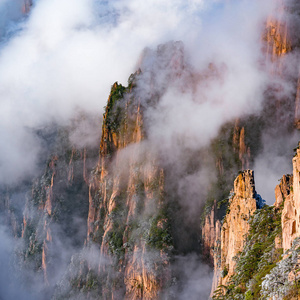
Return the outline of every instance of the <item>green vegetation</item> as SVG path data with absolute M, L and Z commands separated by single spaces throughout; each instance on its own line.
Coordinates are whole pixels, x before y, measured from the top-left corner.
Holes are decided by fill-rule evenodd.
M 108 232 L 107 236 L 107 240 L 110 252 L 116 256 L 117 260 L 120 260 L 124 258 L 125 251 L 125 247 L 123 245 L 123 239 L 126 227 L 127 208 L 125 204 L 126 197 L 125 193 L 120 193 L 115 199 L 115 206 L 109 216 L 113 224 L 112 229 Z
M 222 271 L 221 276 L 223 278 L 227 276 L 228 272 L 228 268 L 226 265 Z
M 125 87 L 117 82 L 113 84 L 111 88 L 111 92 L 103 116 L 102 137 L 101 146 L 100 146 L 102 155 L 109 157 L 114 153 L 116 146 L 114 142 L 118 141 L 121 145 L 124 140 L 127 144 L 131 142 L 133 135 L 134 130 L 136 126 L 137 108 L 137 101 L 134 96 L 133 89 L 135 86 L 135 82 L 138 72 L 135 73 L 131 75 L 128 80 L 128 87 Z
M 35 206 L 39 206 L 40 204 L 44 204 L 46 200 L 46 189 L 51 186 L 51 181 L 53 174 L 53 169 L 51 169 L 50 165 L 53 159 L 52 158 L 48 160 L 44 173 L 41 177 L 34 182 L 32 189 L 32 199 L 33 203 Z
M 300 257 L 300 238 L 295 238 L 292 244 L 292 247 L 284 253 L 284 258 L 278 262 L 274 268 L 267 274 L 263 280 L 262 285 L 262 289 L 261 293 L 266 297 L 262 299 L 268 299 L 271 297 L 275 297 L 278 299 L 288 300 L 289 299 L 297 299 L 300 294 L 300 273 L 299 275 L 300 267 L 299 261 Z
M 147 239 L 147 245 L 160 250 L 165 249 L 167 249 L 172 246 L 173 241 L 170 232 L 170 226 L 165 212 L 161 211 L 157 216 L 150 219 L 150 226 L 149 233 Z
M 294 158 L 297 154 L 297 150 L 298 150 L 300 146 L 300 142 L 299 142 L 297 147 L 293 149 L 294 154 Z
M 106 109 L 104 116 L 104 125 L 105 125 L 107 129 L 111 130 L 113 132 L 117 132 L 124 118 L 124 110 L 120 105 L 116 105 L 118 101 L 124 98 L 124 95 L 126 91 L 126 88 L 120 84 L 116 83 L 112 86 L 110 96 L 107 104 Z
M 243 251 L 236 257 L 237 264 L 234 276 L 231 277 L 227 286 L 219 288 L 215 293 L 213 297 L 214 300 L 229 299 L 246 299 L 250 300 L 259 299 L 263 299 L 261 292 L 263 278 L 275 267 L 277 262 L 281 259 L 282 249 L 275 249 L 275 237 L 280 235 L 281 231 L 281 210 L 273 207 L 265 205 L 264 207 L 256 211 L 250 220 L 250 228 Z M 225 278 L 225 271 L 224 271 L 223 274 Z

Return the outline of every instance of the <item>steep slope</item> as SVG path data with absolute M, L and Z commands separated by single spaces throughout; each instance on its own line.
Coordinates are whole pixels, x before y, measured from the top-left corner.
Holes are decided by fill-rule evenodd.
M 235 258 L 243 249 L 245 245 L 245 238 L 248 234 L 250 227 L 248 221 L 255 211 L 263 205 L 263 202 L 259 195 L 255 192 L 253 171 L 247 170 L 240 174 L 236 179 L 234 183 L 234 189 L 231 193 L 227 212 L 222 225 L 219 231 L 219 236 L 216 236 L 216 243 L 217 247 L 214 248 L 214 261 L 218 263 L 215 266 L 215 270 L 213 287 L 212 294 L 216 286 L 223 286 L 227 284 L 232 276 L 235 274 L 236 264 Z
M 283 198 L 280 193 L 276 193 L 277 195 L 276 200 L 276 204 L 283 203 L 282 220 L 282 243 L 284 251 L 290 249 L 295 238 L 300 237 L 299 222 L 299 209 L 300 201 L 299 203 L 300 191 L 299 183 L 300 159 L 300 151 L 297 147 L 295 156 L 293 159 L 293 176 L 286 177 L 286 176 L 283 177 L 280 188 L 283 192 Z M 286 182 L 286 178 L 289 178 L 288 182 Z M 281 197 L 283 199 L 281 202 Z M 278 188 L 275 189 L 278 191 Z
M 297 54 L 298 42 L 296 35 L 298 26 L 297 24 L 296 9 L 297 3 L 294 1 L 290 1 L 284 4 L 278 2 L 278 9 L 276 13 L 267 20 L 265 33 L 263 35 L 263 45 L 262 50 L 266 57 L 264 67 L 270 72 L 271 78 L 270 84 L 266 90 L 263 105 L 262 117 L 258 118 L 256 140 L 248 139 L 246 146 L 249 150 L 243 152 L 251 152 L 251 158 L 250 162 L 247 166 L 252 167 L 251 161 L 255 160 L 255 156 L 265 150 L 262 147 L 264 135 L 269 137 L 267 143 L 276 147 L 278 135 L 283 135 L 290 136 L 295 132 L 293 128 L 293 123 L 295 112 L 297 113 L 297 97 L 296 96 L 298 71 L 292 69 L 288 64 L 286 58 L 288 54 L 293 55 Z M 219 230 L 219 223 L 223 216 L 219 209 L 212 212 L 213 216 L 218 214 L 219 218 L 215 218 L 215 227 L 210 223 L 211 233 L 206 227 L 201 231 L 205 232 L 204 243 L 208 242 L 208 248 L 219 243 L 217 238 L 214 240 L 216 230 Z M 288 176 L 283 178 L 281 185 L 276 190 L 276 197 L 278 200 L 275 206 L 279 209 L 282 202 L 288 195 L 292 179 Z M 289 80 L 292 87 L 293 92 L 288 95 L 279 93 L 278 79 L 282 85 L 284 81 Z M 216 269 L 220 268 L 220 263 L 217 262 L 211 250 L 211 255 L 215 261 L 214 265 Z M 249 230 L 249 224 L 245 224 L 244 228 Z M 214 280 L 212 291 L 214 291 L 216 284 Z M 217 202 L 223 203 L 226 201 L 220 202 L 221 199 L 216 198 Z M 233 275 L 234 267 L 231 271 L 231 275 Z M 225 248 L 232 246 L 226 244 Z M 225 251 L 233 251 L 233 249 L 228 249 Z M 272 151 L 272 148 L 266 150 L 268 151 Z M 205 236 L 211 234 L 210 238 Z M 245 239 L 242 239 L 243 243 L 245 243 Z M 252 150 L 253 146 L 256 151 Z M 247 138 L 247 130 L 245 136 Z M 290 209 L 290 215 L 292 210 Z
M 235 237 L 231 237 L 231 245 L 226 239 L 228 217 L 231 213 L 231 204 L 227 215 L 221 230 L 222 234 L 220 246 L 221 256 L 220 273 L 222 278 L 219 281 L 219 287 L 214 291 L 213 299 L 268 299 L 272 296 L 276 299 L 299 299 L 299 288 L 298 284 L 299 276 L 299 237 L 298 222 L 299 174 L 298 165 L 300 154 L 299 149 L 296 149 L 296 153 L 293 159 L 293 175 L 285 175 L 281 180 L 280 184 L 276 186 L 275 191 L 276 201 L 274 206 L 265 206 L 253 213 L 248 212 L 253 215 L 244 226 L 244 235 L 240 235 L 242 247 L 238 248 L 234 246 Z M 226 254 L 234 251 L 234 260 L 229 261 L 229 265 L 222 264 L 223 261 L 228 261 Z M 240 228 L 237 224 L 241 217 L 235 216 L 235 219 L 230 219 L 230 225 L 236 225 L 235 228 Z M 226 249 L 225 256 L 222 250 Z
M 164 210 L 165 203 L 163 198 L 164 188 L 164 171 L 158 167 L 154 156 L 150 153 L 144 153 L 143 146 L 139 144 L 143 138 L 143 133 L 140 103 L 122 103 L 125 107 L 122 112 L 125 116 L 117 126 L 116 131 L 111 132 L 108 123 L 115 124 L 114 113 L 118 117 L 117 111 L 120 107 L 109 107 L 118 86 L 114 85 L 108 103 L 104 119 L 102 139 L 100 147 L 101 161 L 98 167 L 102 171 L 90 186 L 89 236 L 100 236 L 100 255 L 109 257 L 112 265 L 119 269 L 124 269 L 124 274 L 120 273 L 120 281 L 124 281 L 124 287 L 126 291 L 126 297 L 132 299 L 155 299 L 165 283 L 169 281 L 168 275 L 168 257 L 167 253 L 172 241 L 168 231 L 168 219 Z M 114 160 L 109 167 L 113 170 L 113 177 L 109 173 L 106 166 L 108 155 L 114 155 Z M 135 144 L 128 153 L 123 153 L 119 150 L 131 144 Z M 106 270 L 105 266 L 99 265 L 99 271 L 105 274 Z M 100 214 L 100 210 L 104 210 L 104 218 Z M 111 291 L 112 295 L 117 292 L 114 288 Z M 94 195 L 97 190 L 98 194 L 96 200 Z M 98 205 L 94 205 L 94 200 L 98 201 Z M 99 226 L 93 226 L 98 220 Z M 98 234 L 103 229 L 103 236 Z M 157 259 L 148 260 L 150 256 Z
M 243 248 L 244 240 L 244 236 L 248 234 L 249 228 L 248 220 L 253 214 L 259 205 L 255 191 L 253 171 L 247 170 L 238 176 L 234 183 L 233 197 L 230 199 L 228 208 L 229 212 L 225 216 L 223 225 L 221 231 L 221 270 L 227 269 L 228 271 L 227 275 L 223 277 L 221 283 L 226 284 L 226 279 L 233 275 L 235 267 L 235 263 L 233 259 Z
M 297 193 L 293 194 L 291 187 L 292 177 L 286 175 L 276 190 L 276 208 L 261 208 L 262 201 L 255 191 L 253 173 L 250 169 L 239 174 L 234 183 L 234 191 L 230 193 L 233 181 L 238 171 L 251 168 L 255 158 L 262 150 L 262 131 L 272 131 L 272 138 L 293 132 L 294 119 L 286 116 L 297 115 L 296 76 L 291 75 L 292 97 L 281 94 L 282 86 L 271 83 L 266 90 L 262 116 L 243 116 L 222 126 L 216 138 L 204 149 L 192 149 L 182 146 L 185 140 L 178 136 L 175 145 L 184 149 L 176 162 L 168 157 L 172 151 L 164 153 L 157 144 L 149 142 L 151 117 L 146 111 L 155 110 L 169 84 L 183 91 L 196 89 L 197 85 L 204 86 L 212 79 L 223 80 L 224 65 L 209 64 L 201 74 L 195 74 L 185 61 L 183 45 L 179 42 L 170 42 L 160 46 L 154 51 L 147 49 L 142 56 L 139 71 L 129 77 L 127 88 L 117 83 L 113 84 L 103 118 L 102 135 L 99 151 L 94 152 L 84 148 L 78 149 L 68 142 L 68 133 L 61 132 L 61 138 L 58 142 L 59 149 L 52 151 L 44 173 L 35 183 L 27 200 L 22 226 L 18 222 L 6 194 L 2 198 L 1 206 L 6 212 L 6 222 L 10 225 L 15 236 L 21 233 L 24 246 L 20 254 L 24 270 L 34 270 L 43 280 L 42 286 L 46 288 L 45 298 L 62 299 L 179 299 L 181 294 L 173 292 L 183 290 L 181 269 L 173 271 L 179 256 L 187 256 L 194 251 L 216 267 L 212 291 L 219 287 L 214 297 L 242 297 L 246 293 L 252 300 L 262 296 L 261 285 L 262 279 L 275 265 L 280 258 L 282 244 L 288 251 L 299 230 Z M 282 16 L 277 19 L 268 19 L 264 41 L 267 61 L 271 63 L 270 71 L 276 83 L 286 76 L 284 57 L 295 49 L 288 22 Z M 192 177 L 206 167 L 206 174 L 214 174 L 213 179 L 206 179 L 201 182 L 179 180 Z M 86 167 L 86 157 L 98 155 L 98 162 L 89 179 L 90 167 Z M 266 237 L 258 228 L 269 228 L 270 236 Z M 281 212 L 283 205 L 282 224 L 283 236 L 279 235 Z M 203 210 L 200 233 L 198 217 Z M 23 8 L 27 11 L 31 4 L 28 0 Z M 71 261 L 62 279 L 62 274 L 70 259 Z M 195 201 L 190 207 L 184 202 Z M 204 207 L 202 202 L 204 198 L 208 199 Z M 252 270 L 251 275 L 243 265 Z M 298 189 L 294 180 L 294 191 Z M 295 96 L 296 100 L 296 114 L 294 107 Z
M 73 254 L 81 248 L 85 238 L 86 226 L 86 221 L 88 213 L 88 187 L 87 174 L 90 167 L 90 160 L 93 160 L 95 154 L 93 149 L 77 149 L 69 142 L 69 129 L 60 129 L 56 138 L 56 145 L 50 158 L 47 163 L 46 169 L 41 177 L 36 179 L 32 187 L 31 193 L 28 193 L 23 217 L 21 239 L 22 237 L 22 244 L 18 249 L 21 262 L 21 268 L 26 272 L 30 272 L 30 270 L 35 270 L 36 276 L 26 278 L 27 285 L 34 285 L 36 281 L 42 280 L 38 285 L 37 294 L 40 288 L 45 287 L 47 297 L 51 297 L 53 286 L 55 285 L 57 278 L 61 276 L 68 261 Z
M 88 299 L 92 299 L 100 297 L 104 299 L 156 299 L 171 281 L 169 265 L 169 253 L 173 248 L 166 202 L 164 192 L 164 170 L 160 168 L 155 155 L 144 143 L 143 109 L 136 96 L 135 85 L 139 72 L 129 77 L 129 84 L 126 88 L 116 82 L 112 87 L 103 120 L 99 162 L 93 173 L 94 174 L 89 187 L 89 205 L 86 249 L 98 249 L 99 262 L 89 263 L 82 261 L 78 264 L 87 264 L 85 269 L 75 270 L 75 274 L 69 274 L 69 286 L 65 282 L 56 294 L 55 299 L 61 297 L 68 297 L 74 293 L 85 294 Z M 95 283 L 91 284 L 89 279 L 92 273 Z
M 280 210 L 273 209 L 275 207 L 264 206 L 264 207 L 256 211 L 249 220 L 247 236 L 246 234 L 243 238 L 243 246 L 234 258 L 234 269 L 230 278 L 227 277 L 227 268 L 223 269 L 221 275 L 226 278 L 226 285 L 221 285 L 214 291 L 213 299 L 265 299 L 262 293 L 262 282 L 265 276 L 276 266 L 276 262 L 281 259 L 282 250 L 276 242 L 276 238 L 280 235 L 281 231 L 280 220 L 281 215 Z

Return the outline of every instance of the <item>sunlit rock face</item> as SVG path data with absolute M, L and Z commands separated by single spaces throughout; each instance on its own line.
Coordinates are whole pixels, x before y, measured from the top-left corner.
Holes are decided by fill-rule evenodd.
M 294 120 L 294 124 L 297 129 L 299 129 L 300 111 L 300 86 L 299 71 L 296 65 L 290 66 L 286 57 L 291 53 L 295 54 L 298 50 L 299 46 L 299 36 L 298 32 L 299 28 L 299 21 L 297 15 L 299 12 L 299 4 L 295 1 L 278 1 L 278 7 L 273 16 L 269 17 L 266 23 L 266 31 L 263 37 L 264 43 L 263 50 L 266 54 L 266 61 L 271 62 L 271 69 L 270 71 L 273 76 L 278 76 L 282 78 L 291 76 L 291 74 L 287 74 L 287 70 L 289 72 L 293 69 L 292 73 L 294 73 L 289 80 L 295 87 L 295 101 L 293 106 Z M 281 100 L 277 99 L 279 107 L 280 102 L 285 102 L 287 101 L 284 96 Z M 282 89 L 279 85 L 277 88 Z
M 290 194 L 292 185 L 293 185 L 293 176 L 291 175 L 283 175 L 282 180 L 281 178 L 280 184 L 276 186 L 275 191 L 275 207 L 279 208 L 281 205 Z
M 292 35 L 293 37 L 292 27 L 289 20 L 287 16 L 287 11 L 288 9 L 286 5 L 283 1 L 276 1 L 277 5 L 277 9 L 270 15 L 266 22 L 266 27 L 265 32 L 263 35 L 263 50 L 266 55 L 266 59 L 272 62 L 273 68 L 273 74 L 280 74 L 283 66 L 282 63 L 283 62 L 282 58 L 293 49 L 293 44 Z
M 299 77 L 297 85 L 296 101 L 295 110 L 295 125 L 297 129 L 300 129 L 300 77 Z
M 170 214 L 170 188 L 165 185 L 173 179 L 170 175 L 174 169 L 165 168 L 161 154 L 148 143 L 146 108 L 154 108 L 166 90 L 168 84 L 179 85 L 178 90 L 183 91 L 196 89 L 198 85 L 204 89 L 211 79 L 223 82 L 226 75 L 226 62 L 219 65 L 210 62 L 202 74 L 192 74 L 191 67 L 185 63 L 183 43 L 171 42 L 158 46 L 157 50 L 145 50 L 138 65 L 139 70 L 130 76 L 127 87 L 113 83 L 103 118 L 102 135 L 97 163 L 89 179 L 90 168 L 86 167 L 86 159 L 89 155 L 88 150 L 68 147 L 62 152 L 51 156 L 43 176 L 37 180 L 27 201 L 22 226 L 22 238 L 25 246 L 24 263 L 32 264 L 42 275 L 44 285 L 53 288 L 55 271 L 53 260 L 58 252 L 56 230 L 58 225 L 63 227 L 63 234 L 60 239 L 78 234 L 75 228 L 81 228 L 81 233 L 75 241 L 79 254 L 73 255 L 67 275 L 57 289 L 53 299 L 71 298 L 75 295 L 84 299 L 163 299 L 168 296 L 170 286 L 175 280 L 172 273 L 172 263 L 181 246 L 200 253 L 198 246 L 200 238 L 199 223 L 197 229 L 199 234 L 192 245 L 178 245 L 182 240 L 177 238 L 177 249 L 174 242 L 174 225 L 181 227 L 175 215 Z M 219 211 L 221 206 L 214 197 L 210 212 L 205 216 L 202 231 L 203 254 L 215 268 L 212 291 L 220 284 L 228 284 L 236 266 L 235 256 L 242 251 L 249 228 L 249 220 L 259 206 L 254 184 L 253 171 L 249 170 L 254 158 L 252 145 L 257 143 L 257 135 L 251 136 L 250 126 L 256 122 L 235 120 L 221 128 L 219 136 L 204 150 L 198 153 L 214 152 L 212 162 L 215 166 L 217 182 L 213 187 L 221 200 L 228 195 L 228 183 L 238 170 L 244 170 L 236 178 L 228 204 L 228 209 L 223 223 Z M 276 207 L 285 206 L 282 220 L 284 237 L 278 242 L 276 248 L 288 248 L 294 238 L 298 236 L 299 220 L 298 187 L 291 176 L 284 176 L 276 191 Z M 293 48 L 288 23 L 279 17 L 267 20 L 264 41 L 267 60 L 271 62 L 274 76 L 282 75 L 284 67 L 282 60 Z M 11 211 L 9 221 L 15 233 L 18 226 Z M 299 169 L 296 155 L 294 177 L 299 183 Z M 24 13 L 28 13 L 32 2 L 24 1 Z M 93 259 L 83 255 L 85 253 L 97 253 L 97 258 Z M 72 223 L 78 216 L 85 222 L 76 225 Z M 192 158 L 188 171 L 197 169 Z M 300 96 L 298 87 L 296 106 L 296 124 L 297 120 L 297 105 Z M 209 155 L 202 155 L 203 165 Z M 81 246 L 84 242 L 84 248 L 81 253 Z M 5 208 L 10 208 L 7 201 Z
M 170 241 L 157 241 L 158 248 L 150 249 L 151 230 L 167 232 L 168 220 L 163 214 L 164 171 L 158 167 L 154 156 L 149 152 L 145 151 L 141 142 L 144 137 L 141 107 L 139 103 L 130 103 L 130 90 L 124 91 L 119 103 L 114 103 L 115 107 L 109 106 L 122 87 L 114 84 L 103 121 L 103 131 L 100 149 L 100 161 L 93 179 L 90 185 L 90 193 L 88 224 L 88 242 L 98 242 L 100 246 L 100 255 L 109 259 L 112 266 L 119 269 L 118 279 L 110 279 L 113 281 L 118 280 L 119 284 L 107 291 L 102 290 L 103 296 L 125 294 L 127 299 L 155 299 L 165 284 L 170 278 L 168 269 L 169 259 L 166 252 Z M 108 267 L 99 263 L 99 276 L 109 276 Z M 140 219 L 144 214 L 149 216 L 144 223 L 145 228 L 140 228 Z M 120 123 L 114 118 L 118 109 L 120 114 Z M 131 145 L 130 150 L 125 149 Z
M 300 176 L 300 150 L 297 148 L 295 157 L 293 159 L 293 176 L 290 176 L 291 179 L 289 183 L 284 182 L 285 177 L 284 176 L 279 186 L 277 186 L 275 192 L 277 196 L 276 199 L 276 205 L 278 202 L 283 203 L 282 220 L 282 233 L 283 247 L 285 251 L 291 248 L 293 240 L 297 237 L 300 237 L 300 213 L 299 215 L 300 207 L 300 182 L 299 184 Z M 283 191 L 282 193 L 278 193 L 279 188 Z M 283 198 L 283 200 L 280 199 Z
M 265 60 L 262 65 L 270 76 L 270 83 L 266 90 L 265 97 L 263 101 L 264 109 L 263 115 L 265 124 L 271 128 L 278 128 L 276 132 L 280 131 L 288 133 L 293 125 L 293 115 L 298 115 L 299 99 L 299 85 L 296 98 L 296 92 L 288 96 L 281 92 L 285 89 L 276 81 L 285 80 L 292 74 L 286 74 L 289 67 L 286 57 L 294 51 L 297 47 L 296 27 L 294 19 L 289 15 L 295 5 L 294 1 L 285 2 L 281 1 L 277 1 L 277 8 L 266 21 L 265 25 L 265 29 L 262 33 L 262 50 Z M 218 277 L 218 284 L 226 284 L 230 276 L 234 275 L 235 263 L 232 259 L 237 253 L 243 249 L 246 234 L 249 229 L 248 221 L 250 217 L 256 209 L 255 197 L 251 195 L 254 191 L 248 183 L 248 190 L 240 189 L 235 183 L 235 189 L 240 190 L 235 196 L 240 194 L 241 199 L 252 199 L 244 212 L 245 220 L 241 219 L 238 215 L 237 204 L 241 210 L 242 206 L 231 201 L 229 205 L 230 214 L 225 216 L 223 227 L 221 231 L 221 241 L 219 255 L 219 260 L 213 255 L 215 259 L 214 268 L 219 271 L 215 273 L 215 278 Z M 252 146 L 246 143 L 248 132 L 244 131 L 244 127 L 240 128 L 236 126 L 233 136 L 233 148 L 239 154 L 239 158 L 242 163 L 242 170 L 251 167 L 251 157 L 253 160 Z M 213 249 L 218 249 L 211 240 L 213 239 L 217 240 L 215 232 L 219 225 L 215 221 L 215 226 L 212 225 L 212 220 L 216 214 L 215 207 L 205 219 L 204 242 L 206 251 L 212 255 Z M 290 199 L 290 188 L 293 183 L 293 177 L 288 175 L 283 177 L 282 182 L 276 188 L 276 201 L 275 205 L 278 209 L 286 199 Z M 295 80 L 297 76 L 293 70 L 293 78 L 291 82 L 294 88 L 296 87 Z M 225 270 L 227 274 L 223 279 L 219 274 Z M 278 238 L 277 245 L 281 246 L 282 239 Z M 214 291 L 216 287 L 215 280 L 211 291 Z M 297 125 L 297 117 L 295 117 L 295 122 Z M 266 129 L 271 132 L 274 129 Z M 234 145 L 239 145 L 239 149 Z M 285 225 L 292 228 L 291 225 Z M 208 233 L 210 227 L 211 233 Z M 242 234 L 238 234 L 239 230 Z M 292 213 L 291 209 L 288 210 Z
M 292 48 L 291 42 L 288 30 L 288 26 L 286 21 L 281 20 L 281 18 L 277 19 L 270 17 L 267 22 L 266 27 L 266 34 L 265 38 L 266 42 L 266 48 L 265 50 L 268 58 L 269 58 L 273 61 L 278 60 L 278 57 L 283 56 L 289 52 Z M 285 13 L 283 8 L 280 10 L 282 11 L 281 16 Z
M 298 265 L 299 259 L 299 240 L 300 236 L 299 223 L 300 161 L 300 151 L 297 147 L 293 160 L 293 174 L 283 176 L 275 189 L 275 202 L 274 207 L 262 207 L 259 203 L 260 196 L 255 192 L 253 175 L 252 170 L 246 170 L 235 179 L 233 195 L 229 202 L 228 210 L 221 228 L 221 240 L 219 248 L 215 247 L 215 257 L 220 259 L 215 261 L 215 277 L 218 281 L 217 285 L 213 282 L 213 292 L 217 291 L 218 296 L 222 295 L 228 300 L 233 294 L 247 291 L 251 295 L 270 295 L 271 292 L 279 297 L 287 296 L 294 300 L 298 292 L 294 289 L 293 282 L 299 275 Z M 245 275 L 247 271 L 242 269 L 242 265 L 239 260 L 245 263 L 260 261 L 253 270 L 253 279 L 265 268 L 266 279 L 261 280 L 257 289 L 253 289 L 253 283 L 257 285 L 249 274 Z M 251 251 L 259 245 L 266 245 L 266 248 L 262 247 L 261 251 L 254 260 Z M 232 281 L 240 287 L 232 291 L 227 290 Z M 264 223 L 265 228 L 255 228 L 257 222 Z M 260 235 L 270 239 L 268 244 L 262 241 Z M 249 278 L 249 286 L 244 282 L 245 278 Z M 271 266 L 269 271 L 264 264 Z M 269 223 L 265 219 L 269 217 Z
M 127 88 L 117 83 L 113 84 L 104 113 L 98 163 L 93 170 L 89 186 L 89 206 L 87 222 L 87 233 L 85 249 L 96 249 L 99 260 L 93 263 L 83 259 L 79 260 L 79 264 L 87 266 L 69 274 L 72 279 L 61 287 L 56 297 L 66 297 L 72 293 L 83 293 L 87 299 L 98 297 L 105 299 L 159 299 L 163 294 L 168 292 L 172 277 L 170 263 L 172 257 L 173 245 L 169 212 L 169 203 L 165 189 L 165 170 L 160 166 L 159 153 L 148 144 L 147 137 L 147 128 L 144 123 L 144 112 L 147 106 L 155 106 L 164 90 L 156 86 L 149 90 L 148 84 L 155 82 L 156 78 L 145 61 L 149 55 L 145 52 L 140 63 L 141 69 L 129 77 Z M 165 82 L 169 83 L 181 76 L 183 55 L 181 43 L 170 43 L 159 46 L 155 55 L 157 60 L 162 60 L 166 66 L 157 66 L 164 69 Z M 142 76 L 145 87 L 138 84 Z M 89 279 L 92 275 L 94 285 L 90 286 Z M 79 282 L 73 286 L 72 282 Z
M 222 279 L 221 277 L 219 284 L 226 284 L 228 280 L 234 273 L 236 263 L 233 259 L 243 248 L 246 236 L 249 230 L 249 224 L 248 222 L 250 218 L 257 209 L 257 201 L 255 197 L 254 175 L 252 170 L 246 170 L 237 177 L 234 183 L 234 187 L 233 196 L 229 203 L 228 212 L 225 217 L 221 232 L 221 270 L 225 269 L 229 271 Z

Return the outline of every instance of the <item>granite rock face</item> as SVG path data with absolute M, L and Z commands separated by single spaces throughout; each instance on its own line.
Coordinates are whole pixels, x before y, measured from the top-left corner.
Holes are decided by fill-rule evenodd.
M 221 241 L 219 249 L 219 253 L 215 252 L 215 256 L 219 256 L 220 263 L 217 269 L 215 266 L 215 272 L 219 275 L 215 275 L 218 279 L 218 285 L 226 285 L 229 279 L 234 273 L 236 264 L 234 257 L 243 249 L 245 240 L 249 230 L 249 220 L 257 208 L 257 199 L 255 198 L 256 194 L 254 182 L 254 175 L 252 170 L 247 170 L 238 175 L 238 176 L 234 182 L 234 189 L 231 197 L 229 200 L 228 210 L 225 216 L 223 224 L 221 228 Z
M 300 177 L 299 173 L 300 171 L 300 150 L 297 148 L 295 157 L 293 159 L 293 176 L 288 177 L 284 176 L 279 186 L 277 186 L 275 190 L 276 198 L 276 204 L 281 201 L 281 204 L 284 200 L 282 215 L 282 232 L 283 248 L 285 251 L 291 248 L 293 240 L 297 237 L 300 237 L 299 223 L 300 213 L 300 182 L 299 184 Z M 290 182 L 286 183 L 286 178 L 290 178 Z M 279 193 L 278 190 L 283 190 L 283 192 Z

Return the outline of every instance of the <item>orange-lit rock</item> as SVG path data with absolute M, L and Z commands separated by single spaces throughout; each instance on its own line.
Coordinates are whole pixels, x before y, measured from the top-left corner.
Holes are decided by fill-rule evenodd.
M 288 27 L 286 21 L 276 19 L 272 18 L 269 18 L 266 24 L 266 32 L 265 39 L 267 43 L 266 49 L 267 57 L 273 61 L 289 52 L 292 48 L 291 43 L 288 32 Z
M 292 185 L 293 185 L 293 176 L 291 175 L 283 175 L 282 180 L 281 178 L 280 184 L 276 186 L 275 191 L 275 198 L 276 200 L 274 206 L 275 204 L 275 207 L 279 208 L 280 206 L 284 201 L 290 194 Z
M 297 87 L 296 100 L 295 104 L 295 127 L 298 129 L 300 129 L 300 75 L 298 80 Z
M 90 183 L 89 196 L 88 230 L 87 241 L 99 243 L 101 256 L 106 257 L 110 264 L 100 262 L 98 268 L 98 276 L 109 278 L 109 267 L 114 266 L 120 270 L 119 286 L 114 288 L 110 291 L 116 298 L 120 297 L 119 290 L 125 288 L 125 299 L 158 299 L 161 289 L 170 279 L 169 259 L 165 251 L 156 249 L 149 249 L 145 240 L 138 236 L 138 228 L 133 228 L 131 224 L 137 222 L 144 211 L 149 211 L 150 216 L 163 205 L 162 196 L 164 189 L 164 171 L 159 167 L 155 157 L 149 150 L 143 148 L 144 133 L 143 128 L 143 115 L 141 106 L 138 101 L 131 103 L 132 99 L 128 96 L 119 101 L 117 92 L 124 89 L 116 83 L 112 86 L 112 90 L 104 116 L 100 149 L 100 159 L 94 175 Z M 162 229 L 167 226 L 168 218 L 162 218 L 157 221 L 157 228 Z M 123 249 L 114 250 L 113 239 L 118 234 L 118 242 L 123 244 Z M 116 111 L 123 115 L 125 119 L 117 119 Z M 111 216 L 122 212 L 122 215 L 117 219 Z M 109 291 L 103 290 L 103 298 Z M 120 105 L 122 112 L 118 109 Z
M 300 149 L 297 149 L 295 157 L 293 159 L 293 179 L 292 184 L 286 187 L 286 195 L 283 208 L 282 215 L 282 235 L 283 245 L 284 251 L 290 248 L 294 239 L 297 237 L 300 237 Z
M 233 196 L 230 200 L 227 214 L 226 214 L 221 231 L 221 260 L 220 269 L 214 271 L 217 272 L 227 270 L 226 274 L 223 278 L 219 277 L 219 281 L 218 285 L 228 283 L 228 279 L 233 275 L 236 264 L 233 258 L 243 249 L 245 238 L 249 230 L 249 220 L 257 208 L 257 203 L 255 197 L 254 175 L 252 170 L 247 170 L 240 174 L 239 174 L 234 183 L 234 192 Z
M 240 162 L 241 162 L 241 168 L 242 170 L 247 169 L 249 168 L 251 156 L 251 152 L 249 147 L 245 144 L 245 128 L 243 127 L 240 128 L 239 124 L 239 120 L 236 120 L 235 126 L 234 129 L 232 141 L 233 145 L 233 148 L 236 153 L 238 153 Z

